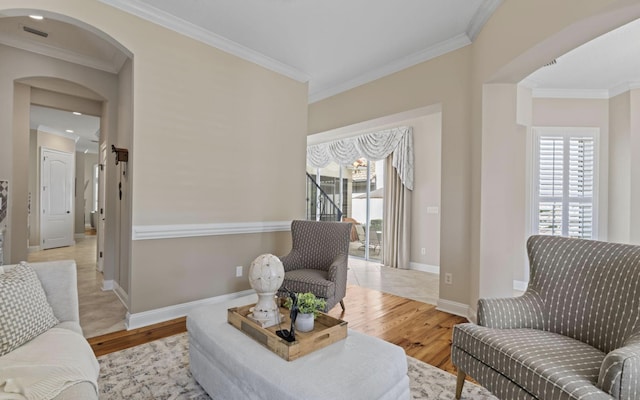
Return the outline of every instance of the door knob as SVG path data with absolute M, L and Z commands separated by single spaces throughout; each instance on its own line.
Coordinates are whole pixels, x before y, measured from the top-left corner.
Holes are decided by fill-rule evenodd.
M 65 212 L 68 214 L 71 212 L 69 211 Z

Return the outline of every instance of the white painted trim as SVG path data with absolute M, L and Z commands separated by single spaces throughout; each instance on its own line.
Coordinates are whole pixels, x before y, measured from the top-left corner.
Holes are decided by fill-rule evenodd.
M 528 284 L 529 283 L 525 281 L 513 280 L 513 289 L 519 291 L 523 292 L 527 290 Z
M 469 310 L 467 315 L 467 319 L 471 322 L 477 324 L 478 319 L 477 316 L 477 311 L 475 308 L 469 307 Z
M 532 98 L 545 98 L 568 99 L 609 99 L 609 90 L 605 89 L 559 89 L 537 88 L 532 88 Z
M 114 290 L 115 285 L 115 281 L 113 280 L 103 280 L 102 289 L 102 291 L 109 291 Z
M 73 140 L 76 144 L 79 140 L 80 136 L 76 134 L 72 133 L 64 132 L 54 128 L 49 127 L 45 125 L 38 125 L 37 130 L 43 132 L 63 137 Z
M 402 112 L 338 128 L 322 132 L 307 136 L 307 145 L 313 145 L 355 136 L 365 133 L 372 130 L 378 130 L 380 126 L 392 124 L 400 124 L 406 121 L 442 112 L 441 104 L 436 104 Z
M 467 31 L 467 35 L 473 42 L 485 24 L 493 14 L 498 7 L 502 4 L 503 0 L 485 0 L 476 13 L 470 22 Z
M 437 303 L 436 309 L 440 311 L 446 312 L 452 314 L 468 318 L 469 314 L 469 309 L 470 309 L 468 305 L 452 301 L 441 299 L 439 299 Z
M 267 222 L 251 222 L 229 223 L 199 224 L 152 225 L 135 225 L 132 229 L 132 240 L 139 240 L 162 239 L 209 236 L 241 234 L 266 233 L 273 232 L 290 231 L 291 221 L 269 221 Z
M 120 285 L 116 282 L 114 282 L 114 288 L 113 290 L 116 295 L 121 302 L 128 311 L 128 305 L 129 299 L 128 295 Z
M 431 265 L 414 262 L 410 262 L 409 265 L 409 269 L 414 270 L 436 274 L 440 274 L 440 267 L 438 266 Z
M 358 75 L 357 77 L 334 85 L 325 89 L 309 92 L 309 104 L 319 101 L 354 88 L 408 68 L 427 61 L 469 45 L 472 42 L 466 34 L 462 34 L 455 37 L 451 38 L 427 48 L 394 61 L 383 66 Z
M 132 314 L 127 311 L 125 325 L 127 330 L 135 329 L 185 316 L 192 310 L 198 307 L 219 303 L 255 293 L 256 292 L 252 289 L 242 291 L 223 295 L 185 303 L 161 308 Z
M 29 246 L 28 249 L 28 253 L 30 253 L 37 252 L 41 250 L 41 247 L 39 246 Z
M 158 9 L 138 0 L 98 0 L 101 2 L 143 19 L 164 27 L 211 46 L 251 62 L 300 82 L 308 82 L 310 78 L 308 74 L 256 51 L 241 45 L 222 36 L 213 33 L 205 29 Z

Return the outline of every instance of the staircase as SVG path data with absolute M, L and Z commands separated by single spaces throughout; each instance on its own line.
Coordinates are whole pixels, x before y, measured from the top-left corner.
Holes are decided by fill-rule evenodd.
M 306 191 L 306 219 L 309 220 L 332 221 L 341 221 L 342 217 L 342 211 L 331 198 L 319 185 L 313 177 L 308 173 L 306 173 L 307 178 Z

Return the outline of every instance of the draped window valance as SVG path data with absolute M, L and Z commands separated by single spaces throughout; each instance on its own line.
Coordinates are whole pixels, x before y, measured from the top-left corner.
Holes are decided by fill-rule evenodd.
M 358 159 L 363 157 L 373 161 L 381 160 L 393 153 L 392 164 L 399 176 L 403 185 L 413 191 L 414 170 L 412 131 L 412 127 L 399 127 L 348 138 L 307 146 L 307 161 L 309 165 L 318 168 L 324 168 L 333 161 L 341 165 L 349 165 Z

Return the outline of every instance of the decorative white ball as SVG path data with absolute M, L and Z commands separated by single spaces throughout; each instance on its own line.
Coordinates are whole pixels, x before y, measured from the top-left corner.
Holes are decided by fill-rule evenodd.
M 251 287 L 259 294 L 262 293 L 275 293 L 283 283 L 285 271 L 282 263 L 277 256 L 270 254 L 264 254 L 257 257 L 251 264 L 248 276 Z

